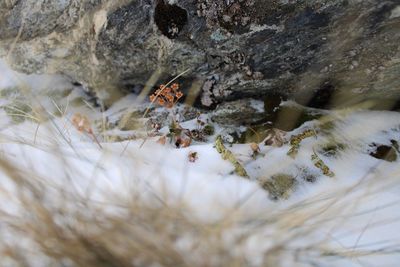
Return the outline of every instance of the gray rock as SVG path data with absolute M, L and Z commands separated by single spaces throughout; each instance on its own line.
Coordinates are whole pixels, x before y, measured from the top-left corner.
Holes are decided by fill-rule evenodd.
M 211 120 L 219 124 L 226 125 L 239 125 L 244 124 L 248 125 L 260 123 L 267 118 L 262 102 L 252 100 L 248 99 L 239 100 L 221 103 L 211 115 Z
M 151 87 L 157 83 L 162 83 L 190 68 L 183 76 L 181 82 L 195 82 L 200 85 L 200 104 L 214 108 L 218 103 L 245 98 L 264 98 L 271 94 L 294 96 L 300 103 L 308 103 L 315 92 L 319 93 L 327 88 L 334 93 L 327 95 L 334 102 L 346 102 L 350 95 L 378 97 L 398 97 L 400 93 L 400 47 L 400 0 L 313 0 L 307 1 L 267 0 L 168 0 L 112 1 L 106 0 L 7 0 L 0 3 L 0 55 L 6 56 L 9 63 L 14 69 L 28 73 L 64 73 L 97 93 L 98 98 L 111 102 L 118 97 L 123 90 L 132 86 Z

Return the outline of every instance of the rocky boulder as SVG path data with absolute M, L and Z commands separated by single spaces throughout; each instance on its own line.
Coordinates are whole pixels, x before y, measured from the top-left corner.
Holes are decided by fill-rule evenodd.
M 63 73 L 97 94 L 97 98 L 111 102 L 126 90 L 149 90 L 154 86 L 184 72 L 179 81 L 197 95 L 197 103 L 205 107 L 213 108 L 222 102 L 246 98 L 264 99 L 270 95 L 292 96 L 302 103 L 317 107 L 339 106 L 350 99 L 383 98 L 397 98 L 400 94 L 400 2 L 395 0 L 173 0 L 8 0 L 0 2 L 0 53 L 14 69 L 27 73 Z

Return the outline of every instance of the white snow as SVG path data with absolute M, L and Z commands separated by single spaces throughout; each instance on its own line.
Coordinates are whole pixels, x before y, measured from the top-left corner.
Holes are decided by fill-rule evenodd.
M 268 147 L 260 144 L 261 154 L 256 160 L 251 157 L 252 151 L 248 144 L 228 146 L 244 165 L 251 179 L 247 180 L 234 174 L 232 164 L 222 159 L 211 143 L 194 145 L 179 150 L 168 144 L 162 145 L 157 143 L 157 137 L 147 139 L 143 146 L 143 140 L 108 143 L 102 142 L 102 150 L 87 136 L 79 132 L 71 126 L 70 119 L 74 112 L 84 113 L 93 121 L 104 116 L 114 122 L 135 99 L 131 96 L 124 97 L 103 114 L 86 106 L 73 107 L 70 103 L 75 98 L 81 96 L 76 90 L 67 96 L 60 103 L 63 115 L 41 123 L 39 127 L 37 123 L 27 120 L 19 125 L 11 123 L 4 111 L 0 108 L 0 157 L 15 164 L 34 179 L 44 180 L 49 188 L 47 197 L 51 205 L 62 205 L 64 200 L 54 198 L 51 188 L 63 187 L 66 192 L 87 197 L 91 201 L 105 204 L 107 211 L 112 212 L 112 204 L 116 197 L 129 199 L 132 192 L 141 192 L 147 198 L 158 198 L 172 203 L 182 201 L 191 207 L 193 217 L 205 222 L 216 222 L 235 210 L 244 218 L 286 213 L 301 206 L 307 207 L 304 222 L 302 231 L 306 233 L 303 238 L 293 238 L 292 247 L 297 248 L 320 245 L 346 253 L 367 250 L 378 251 L 368 256 L 340 257 L 313 255 L 311 250 L 309 257 L 297 259 L 289 252 L 281 266 L 292 266 L 294 259 L 297 266 L 309 266 L 322 262 L 326 266 L 398 266 L 400 255 L 397 251 L 379 251 L 385 248 L 400 249 L 400 211 L 398 207 L 400 199 L 399 161 L 387 162 L 368 156 L 370 143 L 390 144 L 390 140 L 400 140 L 400 115 L 394 112 L 364 111 L 345 113 L 337 111 L 329 113 L 337 123 L 331 136 L 348 147 L 336 157 L 327 157 L 319 153 L 318 147 L 328 141 L 327 137 L 316 135 L 303 141 L 298 155 L 294 160 L 286 154 L 290 146 Z M 0 88 L 18 87 L 22 85 L 37 93 L 36 100 L 48 110 L 54 112 L 56 108 L 54 102 L 39 93 L 48 89 L 61 91 L 69 87 L 68 81 L 59 76 L 29 76 L 17 74 L 9 70 L 4 63 L 0 63 Z M 255 180 L 267 178 L 278 173 L 285 173 L 295 175 L 300 185 L 288 200 L 273 202 Z M 260 264 L 263 256 L 274 241 L 267 237 L 280 227 L 278 222 L 275 230 L 269 226 L 255 232 L 244 245 L 236 248 L 232 243 L 232 251 L 239 250 L 252 260 L 253 265 Z M 12 213 L 19 211 L 17 191 L 6 172 L 0 172 L 0 210 Z M 314 149 L 335 174 L 334 178 L 325 177 L 309 160 Z M 303 183 L 301 172 L 305 168 L 318 179 L 315 183 Z M 314 122 L 309 122 L 292 133 L 296 134 L 307 128 L 314 127 Z M 198 152 L 198 159 L 194 162 L 188 162 L 189 152 Z M 280 236 L 278 242 L 291 237 L 291 232 L 285 236 Z M 188 241 L 181 240 L 177 246 L 184 246 Z M 185 127 L 193 126 L 193 121 L 185 123 Z M 234 233 L 227 233 L 227 242 Z M 0 105 L 4 105 L 6 99 L 0 99 Z

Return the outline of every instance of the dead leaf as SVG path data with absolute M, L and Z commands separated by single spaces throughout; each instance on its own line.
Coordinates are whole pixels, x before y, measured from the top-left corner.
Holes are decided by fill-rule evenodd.
M 198 153 L 196 152 L 190 152 L 188 156 L 189 160 L 189 162 L 190 162 L 194 163 L 198 158 Z
M 157 144 L 158 143 L 162 145 L 165 145 L 166 143 L 166 136 L 165 135 L 161 137 L 157 140 Z

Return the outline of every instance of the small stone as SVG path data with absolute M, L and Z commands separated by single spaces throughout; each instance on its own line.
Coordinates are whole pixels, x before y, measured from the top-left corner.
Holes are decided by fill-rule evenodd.
M 232 20 L 232 18 L 230 16 L 226 15 L 223 16 L 223 21 L 227 22 L 231 22 Z
M 371 156 L 378 159 L 384 160 L 389 162 L 393 162 L 397 160 L 397 153 L 396 149 L 392 146 L 384 145 L 380 145 L 372 144 L 377 147 L 376 148 L 373 152 L 370 153 L 370 157 Z

